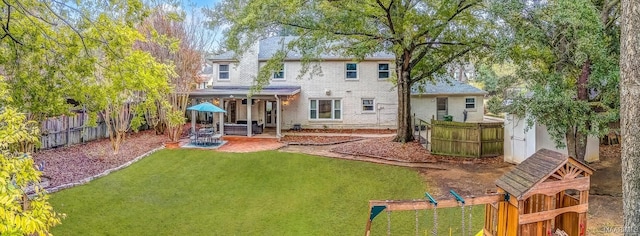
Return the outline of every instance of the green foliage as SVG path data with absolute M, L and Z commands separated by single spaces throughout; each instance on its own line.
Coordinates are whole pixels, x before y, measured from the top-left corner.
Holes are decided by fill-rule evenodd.
M 20 150 L 24 148 L 25 143 L 38 143 L 39 131 L 35 122 L 26 120 L 25 114 L 20 114 L 14 108 L 5 107 L 0 115 L 0 235 L 49 235 L 49 228 L 61 223 L 62 214 L 56 213 L 48 202 L 48 195 L 40 186 L 39 182 L 42 173 L 34 168 L 34 162 L 30 155 Z M 34 193 L 28 197 L 24 194 L 27 188 L 33 189 Z
M 33 119 L 40 119 L 46 116 L 67 113 L 70 107 L 66 102 L 66 98 L 79 98 L 84 91 L 79 85 L 84 84 L 84 78 L 91 75 L 95 58 L 88 54 L 83 44 L 83 40 L 61 17 L 69 17 L 69 14 L 63 15 L 62 5 L 44 1 L 29 0 L 23 1 L 8 0 L 2 3 L 2 9 L 12 12 L 2 19 L 6 24 L 5 36 L 0 41 L 0 63 L 10 96 L 1 100 L 0 104 L 12 106 L 21 111 L 29 111 L 29 117 Z
M 504 109 L 503 106 L 503 101 L 500 97 L 496 96 L 492 96 L 487 102 L 487 106 L 486 104 L 487 111 L 493 114 L 498 114 L 502 113 Z
M 412 140 L 411 127 L 407 126 L 412 115 L 409 104 L 411 85 L 432 80 L 434 75 L 445 73 L 445 65 L 455 61 L 467 59 L 472 51 L 482 55 L 487 53 L 480 53 L 493 38 L 491 15 L 486 14 L 480 0 L 427 1 L 359 0 L 344 1 L 314 0 L 310 1 L 268 0 L 245 1 L 241 0 L 225 0 L 208 13 L 217 23 L 229 26 L 226 36 L 226 45 L 228 50 L 235 51 L 240 57 L 259 39 L 280 34 L 297 35 L 294 40 L 284 42 L 281 50 L 262 67 L 254 83 L 255 89 L 259 90 L 269 83 L 270 75 L 278 69 L 288 53 L 294 51 L 302 56 L 302 66 L 299 72 L 300 77 L 307 74 L 321 73 L 317 63 L 321 54 L 331 54 L 359 60 L 377 53 L 389 53 L 395 56 L 396 72 L 390 80 L 398 87 L 399 100 L 398 112 L 403 119 L 398 119 L 399 132 L 396 141 L 404 142 Z
M 480 1 L 423 1 L 412 4 L 405 4 L 395 1 L 332 1 L 253 1 L 227 0 L 217 5 L 216 9 L 208 12 L 211 18 L 222 24 L 231 24 L 226 34 L 226 45 L 228 50 L 236 51 L 240 56 L 260 38 L 281 34 L 284 28 L 288 35 L 298 35 L 295 41 L 285 42 L 280 54 L 275 56 L 273 60 L 280 63 L 288 52 L 294 50 L 302 54 L 304 62 L 309 63 L 323 53 L 331 53 L 359 59 L 381 52 L 396 54 L 396 61 L 400 62 L 404 53 L 410 53 L 411 69 L 421 70 L 412 79 L 416 81 L 430 78 L 435 72 L 444 72 L 443 64 L 460 59 L 472 50 L 479 50 L 484 43 L 492 38 L 488 30 L 491 26 L 484 18 L 477 15 L 482 13 L 483 9 Z M 258 76 L 257 81 L 258 86 L 268 83 L 268 72 L 263 76 Z M 309 72 L 309 67 L 304 67 L 300 73 Z M 265 70 L 278 69 L 274 67 Z
M 166 115 L 166 124 L 169 131 L 169 133 L 168 133 L 170 141 L 176 142 L 180 140 L 180 136 L 182 133 L 182 128 L 186 121 L 186 118 L 183 111 L 177 110 L 173 110 L 175 111 L 168 111 Z
M 160 63 L 150 53 L 134 48 L 135 44 L 145 40 L 144 36 L 133 26 L 134 20 L 141 17 L 132 15 L 122 18 L 122 13 L 126 15 L 129 13 L 116 11 L 108 13 L 104 12 L 98 14 L 92 23 L 92 27 L 88 28 L 84 35 L 93 38 L 101 38 L 108 39 L 94 49 L 93 54 L 98 55 L 93 73 L 82 86 L 87 92 L 81 102 L 86 105 L 89 110 L 100 112 L 108 127 L 113 149 L 116 154 L 120 145 L 124 140 L 125 133 L 131 130 L 135 131 L 146 122 L 143 115 L 149 111 L 157 108 L 155 102 L 169 93 L 170 89 L 167 79 L 175 74 L 173 65 Z M 128 8 L 139 10 L 139 6 L 135 4 Z
M 563 146 L 566 132 L 571 129 L 581 133 L 597 135 L 607 132 L 607 123 L 617 120 L 619 105 L 619 93 L 617 88 L 619 77 L 618 61 L 619 55 L 619 28 L 616 23 L 618 13 L 619 1 L 559 0 L 534 3 L 512 0 L 514 1 L 493 1 L 491 5 L 493 12 L 505 21 L 507 28 L 502 30 L 504 42 L 496 51 L 496 55 L 515 65 L 515 76 L 522 79 L 529 95 L 510 98 L 514 102 L 509 108 L 511 113 L 530 113 L 529 117 L 539 123 L 545 125 L 553 136 L 558 146 Z M 587 76 L 588 80 L 586 87 L 591 97 L 585 100 L 578 99 L 578 79 L 585 71 L 585 64 L 589 68 Z

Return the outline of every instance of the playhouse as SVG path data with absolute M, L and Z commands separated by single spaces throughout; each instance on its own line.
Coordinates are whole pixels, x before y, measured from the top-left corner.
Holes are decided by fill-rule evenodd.
M 541 149 L 519 164 L 496 181 L 497 193 L 472 197 L 461 197 L 452 190 L 450 191 L 453 196 L 451 199 L 437 200 L 427 193 L 424 200 L 373 200 L 369 202 L 369 217 L 366 228 L 365 235 L 371 235 L 371 224 L 376 215 L 382 212 L 435 209 L 471 205 L 485 205 L 484 224 L 479 234 L 487 236 L 531 235 L 535 236 L 552 235 L 556 232 L 563 232 L 567 235 L 586 236 L 589 188 L 590 184 L 590 177 L 594 170 L 587 165 L 573 158 L 558 152 L 545 149 Z M 433 230 L 433 235 L 438 235 L 437 230 Z M 464 213 L 462 223 L 464 230 Z

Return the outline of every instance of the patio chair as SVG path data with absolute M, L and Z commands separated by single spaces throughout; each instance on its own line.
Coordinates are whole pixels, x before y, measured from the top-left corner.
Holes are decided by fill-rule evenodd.
M 212 144 L 217 144 L 221 143 L 222 134 L 218 133 L 215 133 L 210 136 L 210 137 Z
M 199 145 L 198 140 L 198 136 L 197 132 L 193 133 L 193 132 L 189 134 L 189 143 L 193 145 Z

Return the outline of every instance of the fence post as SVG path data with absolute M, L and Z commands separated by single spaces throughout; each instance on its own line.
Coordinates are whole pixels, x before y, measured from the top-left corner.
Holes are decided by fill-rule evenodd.
M 82 133 L 81 135 L 82 139 L 82 143 L 85 143 L 88 135 L 87 134 L 86 126 L 87 122 L 86 109 L 85 105 L 83 105 L 83 110 L 81 114 L 82 114 Z
M 482 152 L 482 141 L 483 143 L 482 134 L 482 128 L 481 123 L 477 123 L 478 141 L 478 149 L 479 147 L 478 157 L 482 157 L 483 153 Z
M 66 146 L 70 146 L 71 144 L 71 117 L 69 116 L 65 116 L 67 120 L 66 135 L 67 135 Z

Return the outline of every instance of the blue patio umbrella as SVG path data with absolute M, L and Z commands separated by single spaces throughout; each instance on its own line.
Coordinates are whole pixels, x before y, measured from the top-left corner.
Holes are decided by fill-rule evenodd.
M 202 112 L 225 113 L 227 112 L 225 110 L 214 105 L 209 102 L 204 102 L 197 105 L 187 108 L 187 110 Z M 195 123 L 193 123 L 195 119 L 195 112 L 192 112 L 192 127 L 193 131 L 195 131 Z
M 215 112 L 213 113 L 219 112 L 226 113 L 226 111 L 221 108 L 218 107 L 209 102 L 204 102 L 197 105 L 187 108 L 187 110 L 192 110 L 202 112 Z

